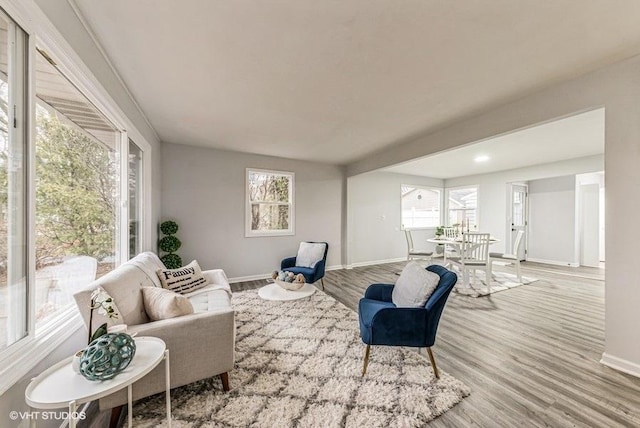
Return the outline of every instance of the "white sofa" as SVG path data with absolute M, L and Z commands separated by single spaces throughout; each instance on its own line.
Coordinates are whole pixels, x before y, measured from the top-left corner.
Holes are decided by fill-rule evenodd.
M 174 388 L 217 375 L 221 378 L 224 389 L 228 390 L 228 373 L 234 366 L 235 329 L 234 314 L 231 305 L 231 292 L 225 272 L 220 269 L 203 271 L 209 285 L 186 295 L 194 306 L 195 313 L 167 320 L 151 321 L 145 312 L 141 288 L 146 286 L 161 287 L 156 271 L 165 267 L 156 254 L 145 251 L 92 283 L 73 296 L 87 327 L 89 323 L 91 293 L 97 287 L 102 287 L 114 300 L 120 314 L 117 319 L 107 321 L 108 325 L 127 324 L 129 334 L 137 332 L 138 336 L 154 336 L 162 339 L 170 350 L 171 387 Z M 135 384 L 133 390 L 133 400 L 164 391 L 164 367 L 162 363 L 156 369 Z M 101 410 L 117 407 L 127 402 L 126 389 L 98 400 Z M 97 320 L 94 312 L 93 330 L 104 320 Z

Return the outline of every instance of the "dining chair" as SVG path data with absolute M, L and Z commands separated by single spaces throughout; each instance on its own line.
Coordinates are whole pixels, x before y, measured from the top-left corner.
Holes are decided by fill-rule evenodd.
M 476 270 L 481 269 L 485 271 L 486 283 L 489 293 L 491 284 L 491 265 L 489 261 L 489 256 L 490 234 L 486 233 L 470 232 L 463 233 L 459 256 L 449 257 L 447 260 L 451 265 L 459 269 L 462 274 L 464 284 L 469 286 L 469 271 L 473 272 L 474 285 L 476 281 Z
M 452 240 L 458 238 L 458 229 L 455 227 L 443 227 L 443 237 L 446 239 L 450 239 Z M 457 255 L 456 247 L 449 245 L 444 244 L 444 251 L 443 255 L 446 262 L 447 257 L 453 256 Z
M 522 282 L 522 278 L 520 260 L 519 254 L 520 252 L 520 248 L 523 243 L 524 231 L 519 230 L 516 235 L 516 236 L 512 250 L 512 253 L 504 253 L 492 252 L 489 254 L 491 269 L 494 261 L 507 261 L 515 265 L 516 272 L 517 276 L 519 282 Z
M 429 251 L 423 250 L 417 250 L 414 248 L 414 244 L 411 231 L 410 229 L 404 229 L 407 246 L 407 261 L 412 260 L 416 257 L 421 258 L 426 258 L 431 260 L 433 253 Z

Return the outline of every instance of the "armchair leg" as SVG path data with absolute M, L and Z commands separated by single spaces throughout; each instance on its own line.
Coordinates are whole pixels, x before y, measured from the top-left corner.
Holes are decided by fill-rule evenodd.
M 122 412 L 124 406 L 122 405 L 112 408 L 110 418 L 109 428 L 115 428 L 118 426 Z
M 427 350 L 428 354 L 434 373 L 435 377 L 439 379 L 440 376 L 439 373 L 432 350 L 431 351 L 431 347 L 427 347 Z
M 363 378 L 365 376 L 369 360 L 370 352 L 370 345 L 367 345 L 366 348 L 365 352 L 364 363 L 362 373 Z
M 224 391 L 227 392 L 230 390 L 229 383 L 229 379 L 228 372 L 224 372 L 219 375 L 222 382 L 223 388 Z
M 325 288 L 323 278 L 319 279 L 321 280 L 322 289 L 324 290 Z

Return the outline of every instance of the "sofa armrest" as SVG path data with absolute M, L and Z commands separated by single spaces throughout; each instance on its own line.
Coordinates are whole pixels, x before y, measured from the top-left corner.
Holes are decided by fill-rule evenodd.
M 220 269 L 214 269 L 210 270 L 202 271 L 205 278 L 209 284 L 229 285 L 228 279 L 224 270 Z

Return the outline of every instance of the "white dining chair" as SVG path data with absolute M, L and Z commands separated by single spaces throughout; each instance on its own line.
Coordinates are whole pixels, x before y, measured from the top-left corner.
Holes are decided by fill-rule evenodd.
M 463 233 L 459 256 L 449 257 L 448 262 L 454 267 L 460 270 L 462 274 L 464 284 L 470 287 L 469 278 L 469 272 L 473 272 L 473 282 L 476 283 L 476 270 L 481 269 L 485 272 L 486 283 L 489 293 L 491 284 L 491 266 L 489 260 L 489 254 L 490 234 L 486 233 L 468 232 L 470 233 Z
M 522 278 L 520 260 L 519 254 L 520 252 L 520 248 L 523 243 L 524 231 L 519 230 L 516 235 L 516 236 L 512 250 L 512 253 L 504 253 L 492 252 L 489 254 L 491 269 L 494 261 L 505 261 L 515 265 L 516 273 L 519 282 L 522 282 Z
M 455 227 L 443 227 L 443 237 L 446 239 L 450 239 L 452 240 L 458 238 L 458 229 Z M 444 257 L 445 261 L 448 257 L 459 255 L 457 253 L 456 247 L 449 245 L 444 244 Z
M 414 248 L 414 244 L 410 228 L 404 230 L 407 244 L 407 261 L 412 260 L 417 257 L 418 258 L 425 258 L 430 260 L 432 257 L 432 252 L 424 250 L 418 250 Z

